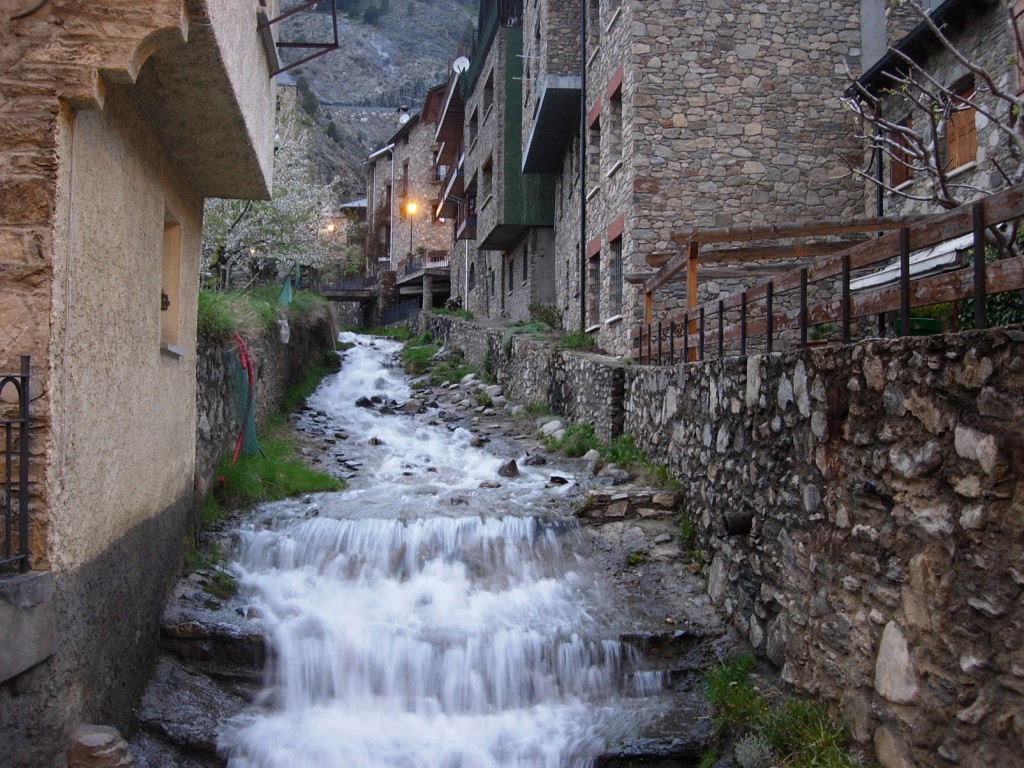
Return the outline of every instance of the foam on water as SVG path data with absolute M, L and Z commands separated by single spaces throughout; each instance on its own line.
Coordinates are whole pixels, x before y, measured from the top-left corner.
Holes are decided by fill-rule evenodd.
M 609 741 L 625 736 L 653 710 L 647 695 L 658 689 L 657 676 L 634 673 L 640 658 L 593 618 L 602 596 L 580 553 L 582 539 L 573 521 L 549 512 L 546 501 L 565 490 L 546 488 L 547 473 L 523 466 L 520 478 L 498 478 L 502 459 L 470 446 L 468 432 L 427 426 L 415 417 L 382 414 L 353 404 L 362 395 L 404 402 L 411 392 L 404 378 L 388 362 L 400 348 L 392 342 L 353 336 L 340 373 L 323 384 L 311 401 L 360 445 L 379 439 L 352 491 L 317 496 L 315 517 L 308 506 L 291 501 L 267 506 L 260 520 L 241 532 L 234 567 L 273 649 L 264 693 L 254 710 L 223 725 L 219 746 L 233 768 L 544 768 L 589 766 Z M 481 482 L 501 480 L 501 488 L 480 488 Z

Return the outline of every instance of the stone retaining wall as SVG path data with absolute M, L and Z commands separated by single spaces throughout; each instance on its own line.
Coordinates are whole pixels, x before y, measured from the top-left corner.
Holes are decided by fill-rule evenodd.
M 836 703 L 861 744 L 873 744 L 881 766 L 1021 766 L 1024 742 L 1024 652 L 1022 644 L 1024 559 L 1024 331 L 1007 330 L 894 340 L 666 367 L 625 366 L 615 359 L 558 350 L 535 340 L 514 339 L 508 358 L 496 356 L 493 345 L 502 332 L 432 315 L 424 320 L 436 337 L 461 347 L 476 366 L 487 361 L 511 400 L 543 402 L 572 421 L 594 422 L 603 440 L 624 430 L 655 461 L 666 463 L 683 485 L 682 497 L 706 552 L 709 593 L 760 653 L 781 668 L 785 679 L 799 689 Z
M 256 422 L 262 424 L 277 411 L 288 388 L 300 381 L 309 365 L 320 360 L 322 350 L 332 349 L 336 332 L 331 309 L 326 306 L 304 319 L 298 319 L 292 314 L 289 325 L 289 341 L 282 344 L 277 326 L 256 339 L 245 339 L 253 360 Z M 240 426 L 238 413 L 231 387 L 229 357 L 238 354 L 233 340 L 199 340 L 197 347 L 197 423 L 195 485 L 200 505 L 214 477 L 216 466 L 221 456 L 234 449 Z

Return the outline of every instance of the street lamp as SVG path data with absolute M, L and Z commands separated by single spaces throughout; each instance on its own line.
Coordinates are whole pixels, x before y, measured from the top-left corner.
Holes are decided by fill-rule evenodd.
M 406 212 L 409 223 L 409 254 L 411 259 L 413 251 L 413 217 L 418 209 L 417 203 L 413 201 L 408 201 L 406 205 Z

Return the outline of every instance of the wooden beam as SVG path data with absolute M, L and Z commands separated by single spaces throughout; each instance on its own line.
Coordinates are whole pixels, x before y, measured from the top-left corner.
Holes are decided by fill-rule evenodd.
M 816 242 L 785 245 L 757 246 L 706 250 L 701 253 L 699 259 L 702 264 L 725 263 L 766 260 L 783 260 L 831 254 L 845 250 L 865 240 L 865 237 L 851 237 L 839 242 Z M 674 254 L 670 252 L 658 252 L 645 255 L 645 262 L 651 267 L 662 268 Z
M 701 264 L 720 264 L 752 261 L 773 260 L 791 260 L 838 253 L 865 241 L 865 238 L 851 238 L 841 242 L 826 242 L 795 244 L 780 246 L 761 246 L 706 250 L 701 253 L 700 260 Z
M 866 233 L 896 229 L 920 221 L 924 216 L 908 216 L 906 217 L 870 217 L 806 220 L 778 224 L 752 225 L 701 230 L 693 229 L 672 233 L 671 240 L 681 245 L 694 241 L 703 244 L 726 242 L 742 242 L 788 238 Z

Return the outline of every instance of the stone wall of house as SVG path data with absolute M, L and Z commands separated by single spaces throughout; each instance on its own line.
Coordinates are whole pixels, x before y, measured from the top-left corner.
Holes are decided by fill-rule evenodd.
M 760 654 L 782 669 L 783 677 L 797 689 L 829 701 L 843 713 L 859 743 L 872 745 L 884 767 L 945 764 L 971 766 L 1019 765 L 1024 733 L 1024 658 L 1020 630 L 1024 615 L 1024 430 L 1024 331 L 1017 329 L 891 340 L 670 367 L 624 366 L 610 358 L 558 350 L 537 341 L 515 337 L 503 355 L 499 329 L 485 330 L 451 318 L 431 317 L 426 321 L 435 336 L 461 347 L 476 365 L 488 364 L 513 401 L 545 403 L 571 420 L 594 423 L 605 441 L 621 427 L 652 460 L 665 463 L 683 484 L 682 495 L 706 556 L 709 592 Z
M 607 301 L 612 289 L 608 244 L 622 215 L 624 272 L 648 272 L 645 255 L 678 250 L 670 235 L 681 230 L 861 214 L 866 190 L 848 174 L 843 155 L 859 157 L 855 126 L 839 101 L 848 84 L 844 67 L 857 71 L 860 50 L 859 1 L 831 0 L 795 9 L 786 4 L 738 8 L 709 0 L 687 4 L 685 9 L 600 1 L 600 28 L 590 38 L 587 72 L 587 110 L 598 118 L 599 131 L 587 131 L 598 156 L 588 165 L 587 253 L 598 260 L 597 282 L 588 277 L 587 294 L 601 290 L 596 321 L 600 346 L 618 355 L 626 351 L 627 330 L 643 317 L 643 292 L 638 286 L 624 285 L 623 323 L 605 322 L 613 315 Z M 566 327 L 579 327 L 579 204 L 573 188 L 578 160 L 572 158 L 563 165 L 558 211 L 559 306 L 566 308 Z M 685 293 L 677 282 L 658 291 L 656 305 L 666 311 L 684 306 Z M 621 140 L 617 141 L 611 91 L 622 66 Z M 713 286 L 705 286 L 702 297 L 714 296 Z
M 438 222 L 433 214 L 440 185 L 434 179 L 431 148 L 434 142 L 435 125 L 417 120 L 411 128 L 407 128 L 395 142 L 394 155 L 395 186 L 392 198 L 394 208 L 392 218 L 392 269 L 398 270 L 401 278 L 403 264 L 409 253 L 417 254 L 427 251 L 450 251 L 450 234 L 448 225 Z M 406 207 L 409 202 L 416 204 L 416 212 L 410 215 Z
M 951 29 L 951 39 L 960 52 L 991 75 L 1000 88 L 1011 93 L 1016 92 L 1015 45 L 1006 10 L 1001 3 L 984 10 L 970 9 L 970 24 Z M 996 121 L 978 112 L 975 118 L 977 145 L 976 161 L 951 174 L 951 197 L 961 201 L 972 200 L 1007 185 L 999 168 L 1012 175 L 1020 161 L 1011 157 L 1011 149 Z M 907 194 L 924 198 L 920 200 L 911 200 L 887 191 L 884 201 L 885 215 L 935 212 L 937 208 L 929 199 L 932 193 L 926 175 L 919 173 L 901 189 Z M 937 82 L 952 88 L 972 73 L 950 52 L 937 46 L 924 65 Z M 899 96 L 891 96 L 883 102 L 883 115 L 899 123 L 910 116 L 914 129 L 921 130 L 928 123 L 924 113 Z M 973 101 L 1002 121 L 1007 119 L 1005 105 L 992 97 L 979 79 L 975 78 L 976 93 Z M 947 162 L 945 137 L 940 137 L 939 153 L 943 163 Z M 891 161 L 886 159 L 884 180 L 887 185 L 891 182 Z M 870 213 L 874 213 L 874 193 L 869 198 Z

